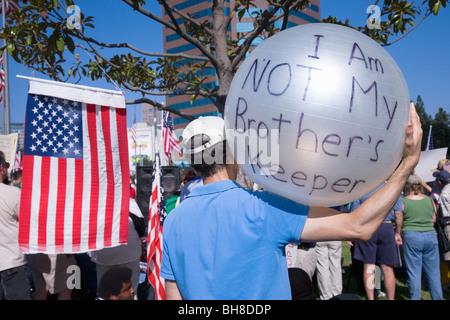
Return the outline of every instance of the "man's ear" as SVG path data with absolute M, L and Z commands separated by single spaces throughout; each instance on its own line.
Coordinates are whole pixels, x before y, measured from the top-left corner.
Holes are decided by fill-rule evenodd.
M 119 300 L 117 296 L 113 295 L 110 295 L 110 300 Z

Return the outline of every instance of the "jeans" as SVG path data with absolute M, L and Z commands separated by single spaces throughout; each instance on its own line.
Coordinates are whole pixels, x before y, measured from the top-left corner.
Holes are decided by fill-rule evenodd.
M 407 284 L 409 288 L 411 300 L 421 300 L 421 291 L 422 267 L 429 287 L 431 296 L 433 300 L 442 300 L 443 298 L 440 275 L 440 262 L 437 236 L 435 232 L 403 231 L 403 252 L 407 274 Z
M 27 265 L 11 268 L 0 272 L 0 300 L 30 300 L 31 296 L 30 273 Z

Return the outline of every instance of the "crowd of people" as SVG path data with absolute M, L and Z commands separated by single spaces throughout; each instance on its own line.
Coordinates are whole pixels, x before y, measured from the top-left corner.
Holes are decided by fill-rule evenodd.
M 405 275 L 410 300 L 419 300 L 423 298 L 421 290 L 426 286 L 433 300 L 444 300 L 443 291 L 450 292 L 449 282 L 442 283 L 441 278 L 449 278 L 450 262 L 449 256 L 450 250 L 438 241 L 439 226 L 442 226 L 442 234 L 447 242 L 450 238 L 449 227 L 450 214 L 448 210 L 450 201 L 448 194 L 450 177 L 450 160 L 442 159 L 434 170 L 435 181 L 427 183 L 415 174 L 410 174 L 403 191 L 385 220 L 368 241 L 349 241 L 352 260 L 349 269 L 349 281 L 353 276 L 357 285 L 357 293 L 369 300 L 384 297 L 389 300 L 396 300 L 396 274 Z M 314 290 L 322 301 L 342 296 L 343 289 L 342 248 L 342 242 L 336 240 L 330 242 L 319 242 L 297 247 L 298 253 L 292 268 L 302 271 L 290 271 L 303 280 L 312 283 L 304 288 L 310 287 L 314 280 L 317 285 Z M 345 206 L 338 208 L 342 213 L 352 212 L 381 187 L 379 187 L 370 194 Z M 299 296 L 298 288 L 293 296 Z M 383 279 L 384 288 L 380 285 Z
M 427 184 L 413 172 L 419 160 L 422 132 L 415 108 L 411 105 L 411 120 L 407 127 L 402 161 L 388 180 L 370 194 L 350 204 L 335 208 L 309 207 L 265 191 L 256 186 L 248 189 L 235 182 L 239 168 L 228 149 L 224 134 L 224 121 L 217 117 L 204 117 L 194 121 L 183 132 L 184 151 L 190 158 L 194 172 L 189 173 L 164 222 L 163 252 L 161 270 L 168 299 L 227 299 L 359 300 L 360 295 L 344 293 L 342 279 L 342 243 L 347 240 L 351 245 L 353 274 L 358 276 L 366 299 L 371 300 L 383 295 L 381 279 L 388 299 L 394 300 L 396 287 L 394 267 L 400 264 L 405 266 L 411 300 L 421 299 L 421 290 L 425 282 L 433 300 L 443 300 L 443 289 L 440 277 L 440 263 L 450 264 L 450 250 L 448 243 L 450 236 L 450 162 L 446 159 L 440 161 L 433 174 L 437 181 Z M 4 182 L 0 188 L 0 299 L 12 300 L 31 299 L 74 299 L 74 290 L 67 286 L 70 277 L 69 266 L 80 265 L 83 276 L 83 286 L 89 299 L 108 300 L 152 299 L 152 291 L 142 275 L 141 263 L 143 259 L 141 239 L 146 235 L 145 220 L 132 194 L 130 199 L 129 238 L 127 245 L 103 249 L 83 254 L 23 254 L 17 244 L 20 198 L 20 177 L 8 182 L 8 163 L 0 152 L 0 174 Z M 286 260 L 286 251 L 289 244 L 295 251 L 295 262 L 288 268 Z

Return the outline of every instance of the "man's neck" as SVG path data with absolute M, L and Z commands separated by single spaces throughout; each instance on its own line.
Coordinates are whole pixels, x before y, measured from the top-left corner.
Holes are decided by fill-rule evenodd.
M 217 172 L 211 176 L 207 177 L 206 178 L 202 177 L 204 185 L 209 184 L 215 182 L 226 180 L 236 180 L 237 173 L 238 167 L 236 163 L 232 164 L 228 164 Z
M 220 181 L 226 180 L 230 180 L 230 178 L 226 169 L 222 169 L 224 170 L 221 170 L 211 176 L 205 178 L 201 178 L 203 179 L 203 183 L 204 185 Z

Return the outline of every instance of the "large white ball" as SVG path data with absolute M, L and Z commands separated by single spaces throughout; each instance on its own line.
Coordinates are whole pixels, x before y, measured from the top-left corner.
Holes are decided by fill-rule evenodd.
M 409 119 L 409 94 L 406 82 L 397 64 L 384 48 L 365 35 L 347 27 L 331 24 L 317 23 L 298 26 L 283 31 L 265 40 L 243 62 L 233 80 L 227 97 L 224 115 L 227 139 L 237 161 L 247 175 L 266 189 L 298 202 L 311 205 L 334 206 L 349 203 L 367 194 L 380 185 L 395 169 L 401 159 L 405 134 L 405 127 Z

